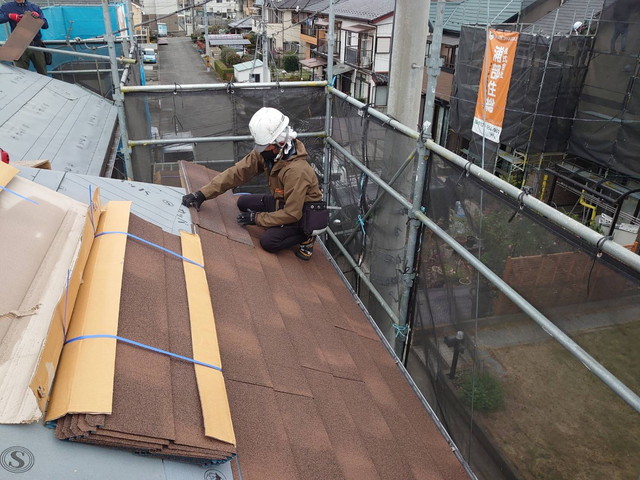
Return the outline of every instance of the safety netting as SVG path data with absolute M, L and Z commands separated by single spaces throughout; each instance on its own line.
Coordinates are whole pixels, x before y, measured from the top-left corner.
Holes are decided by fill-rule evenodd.
M 423 227 L 415 254 L 417 268 L 408 317 L 410 330 L 401 329 L 373 295 L 372 286 L 398 315 L 407 251 L 399 247 L 407 240 L 408 210 L 357 167 L 353 158 L 400 192 L 407 177 L 413 177 L 418 156 L 414 141 L 369 115 L 366 110 L 337 99 L 332 103 L 332 138 L 345 149 L 332 149 L 331 170 L 332 230 L 353 259 L 348 262 L 340 248 L 328 239 L 327 247 L 383 334 L 404 360 L 408 371 L 480 479 L 598 478 L 607 477 L 635 480 L 640 460 L 629 461 L 640 446 L 640 419 L 637 413 L 552 337 L 545 326 L 531 319 L 525 312 L 433 232 Z M 640 332 L 640 280 L 638 272 L 632 272 L 577 237 L 434 154 L 428 161 L 428 179 L 421 205 L 429 218 L 509 285 L 572 341 L 603 365 L 635 392 L 640 391 L 635 338 Z M 402 195 L 410 202 L 413 192 L 407 188 Z
M 547 333 L 549 329 L 536 322 L 435 234 L 424 229 L 420 247 L 417 285 L 413 294 L 411 338 L 407 366 L 480 479 L 601 478 L 634 479 L 640 467 L 640 460 L 624 461 L 640 447 L 640 416 Z M 630 272 L 564 230 L 440 158 L 433 156 L 424 201 L 429 217 L 510 286 L 561 331 L 636 392 L 640 392 L 640 380 L 633 338 L 640 333 L 640 280 L 638 272 Z
M 501 145 L 532 154 L 543 152 L 564 152 L 568 143 L 581 86 L 586 73 L 593 37 L 576 35 L 556 36 L 536 35 L 520 32 L 518 38 L 510 81 L 500 139 Z M 462 26 L 454 84 L 451 100 L 450 128 L 469 141 L 469 156 L 479 163 L 485 159 L 484 168 L 493 171 L 493 163 L 499 144 L 472 132 L 486 45 L 487 29 L 479 26 Z M 501 25 L 490 27 L 500 31 L 513 31 L 517 25 Z
M 598 26 L 598 31 L 588 71 L 581 94 L 568 149 L 572 154 L 629 175 L 640 177 L 640 165 L 637 159 L 637 153 L 640 149 L 640 72 L 637 67 L 640 60 L 640 4 L 635 0 L 605 0 Z
M 180 142 L 181 138 L 225 137 L 250 135 L 248 124 L 253 114 L 264 105 L 277 108 L 290 118 L 291 125 L 297 133 L 324 132 L 325 111 L 324 90 L 318 87 L 292 88 L 262 88 L 256 89 L 234 88 L 230 84 L 229 88 L 218 90 L 182 90 L 178 85 L 174 91 L 159 93 L 126 93 L 125 106 L 130 140 L 159 139 L 178 140 L 169 144 L 132 147 L 134 178 L 144 181 L 157 181 L 168 172 L 175 171 L 179 160 L 195 161 L 215 170 L 222 171 L 249 153 L 253 146 L 252 141 Z M 318 172 L 322 172 L 323 143 L 321 138 L 301 138 Z M 265 182 L 256 179 L 257 183 L 248 185 L 244 189 L 250 189 Z

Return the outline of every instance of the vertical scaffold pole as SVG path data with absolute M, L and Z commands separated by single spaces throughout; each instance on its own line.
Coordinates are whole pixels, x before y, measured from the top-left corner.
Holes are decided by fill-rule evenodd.
M 329 26 L 328 39 L 327 62 L 327 82 L 331 85 L 333 73 L 333 62 L 335 39 L 335 0 L 330 0 L 329 5 Z M 330 160 L 331 150 L 329 143 L 325 141 L 323 157 L 323 193 L 324 199 L 328 204 L 330 201 L 330 190 L 331 164 Z M 331 137 L 332 131 L 332 96 L 327 89 L 326 94 L 325 129 L 326 137 Z
M 416 217 L 410 210 L 409 215 L 409 229 L 404 261 L 402 276 L 401 294 L 399 304 L 399 316 L 401 330 L 398 331 L 404 335 L 404 343 L 400 357 L 405 363 L 408 352 L 408 345 L 410 337 L 409 304 L 416 274 L 416 269 L 415 265 L 418 242 L 421 226 L 421 222 Z M 416 148 L 418 160 L 412 203 L 412 207 L 415 212 L 421 210 L 423 193 L 426 179 L 429 153 L 422 139 L 418 139 Z
M 128 142 L 129 140 L 124 105 L 123 96 L 120 87 L 120 78 L 118 74 L 118 67 L 116 55 L 114 37 L 112 29 L 108 0 L 102 0 L 103 15 L 105 30 L 105 37 L 107 42 L 110 61 L 112 84 L 113 82 L 113 96 L 117 111 L 120 134 L 123 150 L 125 166 L 125 177 L 129 180 L 133 180 L 133 172 L 131 160 L 131 151 Z

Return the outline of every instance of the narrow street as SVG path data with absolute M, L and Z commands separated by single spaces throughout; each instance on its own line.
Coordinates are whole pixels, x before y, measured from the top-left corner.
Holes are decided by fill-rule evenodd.
M 219 92 L 204 91 L 182 94 L 165 94 L 160 97 L 159 108 L 159 120 L 154 117 L 153 124 L 158 126 L 161 137 L 170 134 L 188 137 L 202 137 L 233 134 L 233 108 L 230 96 Z M 157 82 L 152 82 L 164 85 L 205 84 L 222 82 L 212 69 L 209 73 L 200 55 L 189 37 L 168 37 L 168 45 L 158 46 Z M 229 143 L 200 143 L 195 145 L 195 160 L 201 162 L 216 160 L 234 161 L 233 146 Z

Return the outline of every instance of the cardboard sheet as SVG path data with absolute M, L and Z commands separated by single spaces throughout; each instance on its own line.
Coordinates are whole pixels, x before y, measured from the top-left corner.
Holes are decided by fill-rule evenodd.
M 19 173 L 19 170 L 11 165 L 0 162 L 0 186 L 6 187 L 13 177 Z M 0 188 L 0 194 L 2 191 Z
M 3 286 L 0 292 L 0 343 L 0 423 L 26 423 L 38 420 L 42 417 L 45 400 L 50 384 L 46 379 L 34 386 L 34 376 L 41 364 L 46 368 L 45 377 L 52 378 L 59 352 L 46 353 L 47 335 L 66 287 L 67 273 L 77 260 L 86 216 L 86 205 L 15 175 L 0 194 L 0 241 L 4 247 L 0 271 L 0 282 Z M 14 168 L 1 163 L 0 172 L 4 182 L 16 172 Z M 48 361 L 41 362 L 46 354 Z
M 88 207 L 78 255 L 75 262 L 68 271 L 68 284 L 57 304 L 47 337 L 45 346 L 32 381 L 30 387 L 37 399 L 40 410 L 44 412 L 46 409 L 59 360 L 77 296 L 85 268 L 94 239 L 93 224 L 98 223 L 101 212 L 100 192 L 98 188 L 93 192 L 92 204 Z
M 205 272 L 203 268 L 187 261 L 183 261 L 187 289 L 187 293 L 191 326 L 191 333 L 194 359 L 207 364 L 222 367 L 213 311 Z M 205 366 L 196 364 L 195 369 L 204 420 L 205 435 L 235 445 L 235 439 L 228 400 L 222 372 Z M 181 239 L 183 256 L 201 265 L 205 264 L 200 241 L 198 235 L 181 232 Z
M 69 342 L 63 350 L 46 419 L 54 420 L 68 413 L 111 413 L 115 364 L 116 340 L 111 338 L 93 338 Z M 117 335 L 118 320 L 125 250 L 127 239 L 126 235 L 114 233 L 97 237 L 90 252 L 85 273 L 67 335 L 67 340 L 86 335 Z M 106 232 L 127 232 L 131 202 L 109 202 L 97 225 L 97 233 Z

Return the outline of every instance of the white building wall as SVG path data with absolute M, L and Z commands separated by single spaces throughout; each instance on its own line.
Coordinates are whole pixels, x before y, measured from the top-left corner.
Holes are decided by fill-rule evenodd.
M 374 45 L 374 59 L 373 72 L 389 72 L 390 66 L 390 56 L 391 42 L 393 34 L 393 17 L 382 20 L 382 21 L 376 24 L 377 28 L 376 33 L 376 41 Z M 386 46 L 387 42 L 389 46 L 388 49 L 381 47 Z M 388 53 L 380 53 L 386 50 L 388 50 Z
M 239 18 L 239 14 L 240 8 L 239 2 L 235 0 L 213 0 L 208 2 L 206 7 L 209 12 L 212 12 L 216 15 L 230 19 Z
M 282 23 L 267 23 L 267 34 L 275 48 L 282 49 L 285 42 L 300 42 L 300 29 L 299 25 L 292 25 L 292 11 L 282 11 L 283 20 Z
M 142 3 L 144 13 L 148 15 L 163 15 L 170 14 L 176 11 L 180 8 L 178 4 L 178 0 L 146 0 Z

